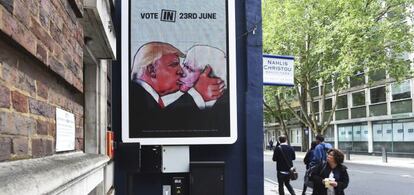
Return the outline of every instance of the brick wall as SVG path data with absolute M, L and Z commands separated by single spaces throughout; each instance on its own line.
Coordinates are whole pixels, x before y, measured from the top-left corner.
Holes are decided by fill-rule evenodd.
M 0 30 L 4 33 L 9 36 L 39 60 L 47 67 L 59 75 L 78 90 L 83 92 L 83 76 L 82 72 L 83 50 L 83 29 L 75 14 L 75 12 L 71 5 L 79 5 L 73 0 L 0 0 Z
M 76 150 L 83 150 L 83 29 L 77 17 L 82 17 L 82 4 L 76 0 L 0 0 L 0 161 L 46 156 L 55 153 L 56 128 L 55 119 L 55 109 L 58 107 L 75 114 L 76 128 Z

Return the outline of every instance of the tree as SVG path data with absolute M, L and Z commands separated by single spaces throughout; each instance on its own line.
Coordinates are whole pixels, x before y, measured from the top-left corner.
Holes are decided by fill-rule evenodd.
M 287 122 L 293 115 L 290 110 L 286 107 L 283 107 L 283 105 L 281 105 L 281 100 L 291 96 L 294 91 L 290 90 L 291 93 L 285 93 L 289 90 L 285 87 L 273 88 L 269 87 L 265 87 L 264 90 L 264 98 L 263 102 L 264 108 L 264 115 L 265 121 L 270 122 L 274 121 L 278 122 L 283 132 L 287 137 L 289 142 L 289 134 L 287 128 Z
M 368 74 L 385 70 L 393 78 L 398 81 L 413 75 L 410 69 L 411 61 L 403 56 L 413 52 L 413 17 L 412 12 L 413 0 L 276 0 L 263 0 L 263 43 L 264 53 L 295 56 L 295 81 L 296 101 L 299 100 L 302 116 L 292 112 L 291 113 L 304 124 L 312 129 L 315 134 L 324 134 L 331 121 L 336 108 L 336 98 L 341 90 L 347 88 L 349 83 L 348 79 L 356 74 Z M 321 119 L 317 119 L 314 96 L 311 92 L 312 83 L 321 83 L 320 106 Z M 294 99 L 281 98 L 278 103 L 266 102 L 270 108 L 278 104 L 293 110 L 291 104 Z M 325 98 L 328 94 L 332 98 L 332 111 L 328 116 L 324 116 L 325 112 Z M 265 96 L 273 95 L 267 88 L 273 87 L 265 87 Z M 332 86 L 332 93 L 326 91 L 327 86 Z M 283 93 L 287 88 L 280 88 L 278 93 Z

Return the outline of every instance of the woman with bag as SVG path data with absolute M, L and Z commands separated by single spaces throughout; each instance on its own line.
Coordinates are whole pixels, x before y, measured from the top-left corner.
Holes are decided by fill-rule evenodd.
M 314 167 L 312 171 L 311 178 L 314 184 L 313 191 L 312 195 L 345 195 L 344 190 L 348 186 L 349 182 L 349 177 L 347 171 L 347 167 L 342 164 L 344 160 L 344 154 L 340 150 L 336 149 L 329 149 L 328 152 L 327 161 Z
M 305 156 L 303 161 L 306 166 L 306 174 L 309 171 L 310 167 L 310 163 L 313 157 L 313 153 L 316 146 L 317 146 L 317 142 L 316 141 L 312 141 L 310 150 L 308 150 Z M 308 176 L 309 175 L 305 174 L 304 179 L 304 183 L 303 188 L 302 195 L 305 195 L 306 193 L 307 188 L 306 181 Z

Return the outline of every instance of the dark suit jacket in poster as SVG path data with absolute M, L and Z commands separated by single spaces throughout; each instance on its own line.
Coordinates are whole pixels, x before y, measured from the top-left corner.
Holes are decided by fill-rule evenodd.
M 223 100 L 219 99 L 213 107 L 202 110 L 199 109 L 191 96 L 186 93 L 174 102 L 163 109 L 161 109 L 157 102 L 154 99 L 143 87 L 131 81 L 129 102 L 130 106 L 129 114 L 130 126 L 130 138 L 169 137 L 218 137 L 229 136 L 230 118 L 228 99 L 228 95 L 222 96 Z

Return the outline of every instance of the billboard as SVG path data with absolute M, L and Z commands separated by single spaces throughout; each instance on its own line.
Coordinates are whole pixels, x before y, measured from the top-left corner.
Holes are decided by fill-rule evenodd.
M 263 83 L 266 85 L 290 86 L 294 86 L 294 57 L 288 56 L 265 55 L 263 55 Z
M 128 0 L 122 2 L 122 142 L 138 142 L 142 145 L 179 145 L 202 144 L 230 144 L 235 142 L 237 138 L 237 113 L 236 84 L 234 0 L 213 0 L 209 1 L 189 0 L 155 1 L 149 0 Z

